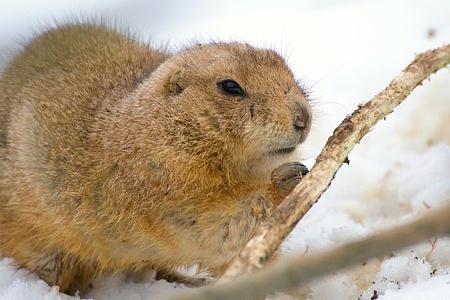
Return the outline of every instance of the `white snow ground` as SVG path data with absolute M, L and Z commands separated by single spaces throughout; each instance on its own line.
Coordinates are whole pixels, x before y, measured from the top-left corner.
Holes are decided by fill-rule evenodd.
M 310 166 L 331 132 L 344 117 L 355 109 L 358 103 L 368 100 L 379 91 L 413 59 L 414 54 L 450 42 L 450 4 L 449 0 L 345 1 L 318 0 L 302 1 L 245 1 L 230 0 L 226 2 L 173 0 L 167 1 L 121 0 L 81 1 L 21 1 L 12 2 L 0 1 L 0 48 L 10 51 L 17 49 L 14 40 L 30 38 L 30 28 L 42 28 L 54 19 L 63 19 L 73 15 L 90 16 L 109 15 L 141 32 L 143 39 L 152 39 L 157 44 L 168 43 L 172 48 L 194 39 L 235 39 L 274 48 L 287 55 L 294 71 L 311 89 L 316 115 L 314 131 L 301 151 Z M 425 212 L 450 202 L 450 75 L 448 69 L 439 72 L 415 91 L 387 120 L 377 125 L 350 155 L 350 166 L 343 165 L 329 189 L 299 224 L 284 246 L 285 255 L 322 251 L 416 218 Z M 288 295 L 275 295 L 271 299 L 371 299 L 376 291 L 379 299 L 450 299 L 450 238 L 440 237 L 392 254 L 389 258 L 376 259 L 360 266 L 318 279 Z M 77 299 L 57 292 L 57 288 L 48 286 L 35 275 L 15 267 L 11 259 L 0 260 L 0 299 Z M 151 273 L 146 283 L 132 283 L 121 274 L 106 278 L 95 286 L 87 296 L 94 299 L 157 299 L 184 288 L 152 279 Z M 0 60 L 1 67 L 6 59 Z

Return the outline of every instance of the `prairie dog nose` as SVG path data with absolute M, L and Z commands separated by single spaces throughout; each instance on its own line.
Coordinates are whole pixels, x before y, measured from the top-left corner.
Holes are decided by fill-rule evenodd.
M 311 113 L 307 105 L 303 104 L 301 101 L 297 100 L 296 102 L 295 100 L 295 105 L 293 111 L 293 124 L 296 130 L 302 131 L 306 131 L 306 132 L 305 136 L 309 130 L 309 129 L 311 122 Z

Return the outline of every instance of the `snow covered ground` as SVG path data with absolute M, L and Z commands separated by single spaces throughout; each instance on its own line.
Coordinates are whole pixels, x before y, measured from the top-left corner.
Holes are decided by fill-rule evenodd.
M 449 0 L 345 1 L 318 0 L 302 1 L 246 1 L 230 0 L 226 2 L 169 0 L 165 1 L 123 0 L 75 1 L 0 1 L 0 48 L 12 51 L 17 48 L 13 41 L 30 38 L 30 28 L 43 28 L 54 19 L 60 20 L 74 15 L 83 16 L 109 15 L 141 33 L 143 39 L 151 39 L 157 44 L 168 43 L 172 48 L 194 39 L 215 39 L 247 41 L 255 45 L 273 47 L 286 55 L 293 70 L 311 89 L 316 118 L 313 133 L 299 154 L 311 166 L 327 138 L 345 115 L 351 113 L 358 104 L 369 99 L 388 84 L 413 58 L 414 54 L 450 42 L 450 4 Z M 450 74 L 448 69 L 439 72 L 421 86 L 386 120 L 377 125 L 350 155 L 350 165 L 343 165 L 329 189 L 299 224 L 284 246 L 285 255 L 296 253 L 309 254 L 328 249 L 414 219 L 431 209 L 450 203 Z M 375 299 L 375 293 L 379 299 L 450 299 L 450 238 L 440 237 L 392 254 L 388 258 L 376 259 L 363 265 L 318 279 L 288 295 L 275 295 L 271 299 Z M 47 285 L 35 275 L 15 267 L 11 259 L 0 260 L 0 299 L 74 299 Z M 144 283 L 133 283 L 120 274 L 105 279 L 92 288 L 87 297 L 95 299 L 159 299 L 165 295 L 182 291 L 183 287 L 151 279 Z M 0 60 L 1 67 L 6 59 Z

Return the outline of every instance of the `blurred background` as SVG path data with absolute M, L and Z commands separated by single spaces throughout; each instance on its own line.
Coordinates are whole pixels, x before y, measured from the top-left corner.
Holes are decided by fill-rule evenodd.
M 152 41 L 154 45 L 167 45 L 172 52 L 194 40 L 235 40 L 247 42 L 257 46 L 273 48 L 285 56 L 298 78 L 310 90 L 315 112 L 315 124 L 313 133 L 302 153 L 307 159 L 316 156 L 326 139 L 344 116 L 352 112 L 358 103 L 368 100 L 379 91 L 413 59 L 415 53 L 450 42 L 450 1 L 446 0 L 384 0 L 376 1 L 346 0 L 342 1 L 318 0 L 240 1 L 236 0 L 220 1 L 196 0 L 68 0 L 64 1 L 50 0 L 18 0 L 14 1 L 0 0 L 0 47 L 1 51 L 0 68 L 20 48 L 20 44 L 31 39 L 34 33 L 42 31 L 58 22 L 76 19 L 106 19 L 120 27 L 136 32 L 146 41 Z

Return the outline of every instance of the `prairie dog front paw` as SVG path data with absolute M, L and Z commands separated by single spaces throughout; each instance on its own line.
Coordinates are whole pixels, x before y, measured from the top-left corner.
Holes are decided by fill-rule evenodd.
M 282 191 L 283 194 L 288 195 L 308 172 L 309 171 L 306 166 L 299 162 L 288 162 L 278 167 L 272 172 L 271 176 L 271 180 L 272 184 Z

